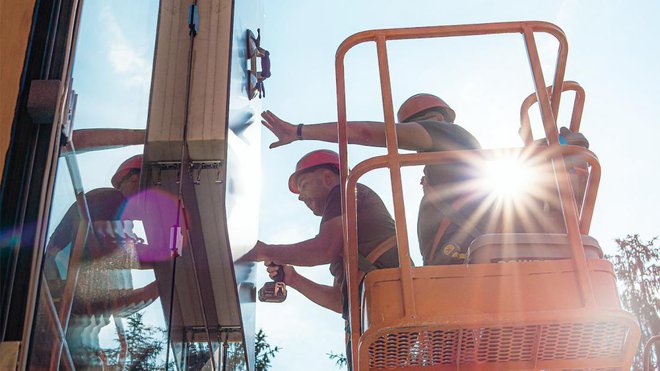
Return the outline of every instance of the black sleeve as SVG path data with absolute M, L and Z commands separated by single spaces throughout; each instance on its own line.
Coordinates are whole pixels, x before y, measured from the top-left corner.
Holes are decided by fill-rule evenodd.
M 340 188 L 341 187 L 337 186 L 331 190 L 326 200 L 324 211 L 322 217 L 321 223 L 334 218 L 341 215 L 341 197 Z
M 73 203 L 69 208 L 55 229 L 49 240 L 48 245 L 48 249 L 55 249 L 55 251 L 60 251 L 70 243 L 73 239 L 73 237 L 80 221 L 80 218 L 77 204 Z
M 120 191 L 112 188 L 101 188 L 87 192 L 85 196 L 87 201 L 91 219 L 92 221 L 113 220 L 120 220 L 125 203 L 125 199 Z M 79 211 L 79 207 L 77 203 L 73 203 L 55 229 L 49 241 L 49 248 L 55 247 L 59 250 L 68 245 L 75 237 L 81 218 Z
M 458 125 L 446 122 L 430 121 L 420 121 L 419 123 L 429 134 L 432 140 L 432 150 L 435 151 L 455 150 L 466 149 L 480 149 L 481 147 L 476 138 L 464 128 Z
M 126 200 L 120 191 L 112 188 L 100 188 L 88 192 L 86 195 L 87 202 L 89 207 L 90 215 L 92 221 L 111 220 L 121 220 L 121 214 Z

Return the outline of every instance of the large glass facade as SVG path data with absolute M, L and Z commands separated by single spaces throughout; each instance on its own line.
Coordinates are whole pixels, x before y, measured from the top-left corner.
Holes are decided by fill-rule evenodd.
M 124 179 L 111 180 L 122 162 L 141 153 L 147 117 L 154 46 L 159 5 L 158 1 L 128 2 L 85 1 L 80 22 L 72 88 L 77 94 L 76 113 L 70 138 L 72 143 L 62 149 L 51 207 L 51 216 L 43 261 L 43 270 L 29 365 L 33 368 L 74 367 L 78 369 L 141 365 L 150 368 L 164 368 L 166 349 L 166 322 L 155 281 L 153 266 L 143 258 L 148 246 L 140 215 L 131 215 L 130 205 L 136 189 L 129 189 L 139 176 L 139 164 L 133 174 L 120 174 Z
M 259 128 L 246 130 L 252 115 L 232 118 L 233 126 L 241 126 L 240 133 L 231 136 L 227 147 L 234 157 L 223 162 L 236 165 L 230 172 L 221 168 L 206 169 L 207 162 L 191 172 L 199 177 L 212 174 L 219 188 L 213 190 L 222 201 L 216 205 L 218 217 L 212 220 L 224 234 L 224 242 L 215 248 L 236 250 L 216 258 L 206 241 L 190 234 L 206 222 L 188 195 L 199 180 L 188 182 L 182 164 L 188 157 L 169 163 L 150 161 L 144 155 L 153 86 L 152 79 L 159 19 L 164 7 L 158 0 L 137 1 L 85 1 L 79 28 L 72 87 L 77 95 L 76 112 L 68 143 L 62 146 L 52 199 L 48 232 L 44 249 L 40 288 L 31 341 L 29 369 L 212 369 L 247 370 L 247 354 L 253 353 L 253 346 L 245 347 L 246 337 L 251 344 L 254 334 L 254 276 L 252 264 L 235 264 L 234 260 L 253 245 L 256 234 L 256 214 L 258 200 L 245 204 L 247 189 L 241 190 L 241 166 L 254 164 L 239 155 L 250 136 L 259 138 Z M 232 72 L 237 74 L 236 84 L 244 84 L 245 69 L 239 55 L 245 47 L 238 47 L 230 51 Z M 221 284 L 205 262 L 215 259 L 226 261 L 226 266 L 214 268 L 227 271 Z M 245 32 L 237 32 L 233 41 L 244 46 Z M 239 110 L 256 112 L 260 107 L 242 104 Z M 247 226 L 247 231 L 226 232 L 234 225 Z M 223 292 L 233 293 L 230 298 L 218 297 Z M 236 218 L 254 218 L 243 224 Z

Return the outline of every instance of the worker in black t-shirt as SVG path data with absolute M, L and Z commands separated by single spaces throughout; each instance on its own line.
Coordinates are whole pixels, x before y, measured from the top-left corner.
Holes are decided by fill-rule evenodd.
M 343 239 L 341 213 L 341 204 L 338 154 L 329 150 L 317 150 L 307 154 L 297 164 L 296 169 L 289 179 L 289 189 L 316 215 L 321 217 L 319 232 L 314 238 L 296 243 L 280 245 L 267 244 L 259 241 L 243 259 L 270 262 L 284 266 L 284 282 L 297 290 L 317 304 L 346 316 L 347 309 L 345 285 L 343 254 Z M 361 184 L 357 184 L 357 209 L 359 269 L 362 275 L 373 269 L 394 267 L 398 267 L 398 256 L 395 247 L 395 230 L 394 221 L 379 196 L 369 188 Z M 312 281 L 297 273 L 291 265 L 300 266 L 314 266 L 330 263 L 330 270 L 335 282 L 332 286 L 322 285 Z M 272 266 L 267 269 L 273 278 L 277 272 L 278 267 Z
M 70 283 L 77 275 L 66 332 L 67 345 L 75 366 L 80 369 L 101 367 L 99 336 L 101 329 L 110 324 L 110 317 L 114 315 L 115 319 L 127 316 L 141 309 L 155 300 L 158 294 L 155 282 L 136 290 L 133 286 L 130 270 L 143 268 L 138 255 L 137 246 L 140 240 L 134 235 L 132 221 L 136 216 L 126 214 L 127 201 L 138 192 L 143 155 L 135 155 L 121 164 L 111 179 L 113 187 L 94 189 L 84 195 L 88 207 L 90 228 L 89 233 L 82 233 L 81 205 L 75 203 L 69 208 L 49 239 L 44 256 L 44 284 L 41 289 L 47 290 L 58 312 L 68 309 L 60 306 L 64 299 L 71 296 Z M 49 334 L 51 327 L 44 322 L 48 318 L 43 311 L 47 304 L 40 305 L 36 329 L 43 337 L 33 359 L 34 365 L 45 365 L 49 360 L 51 351 L 48 347 L 52 338 Z M 77 249 L 81 255 L 74 254 Z

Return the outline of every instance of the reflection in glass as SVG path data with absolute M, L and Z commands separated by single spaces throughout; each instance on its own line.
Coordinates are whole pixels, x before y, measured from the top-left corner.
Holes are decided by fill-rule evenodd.
M 152 369 L 165 368 L 165 324 L 149 247 L 146 243 L 138 208 L 130 206 L 139 186 L 142 146 L 148 101 L 159 1 L 91 1 L 84 3 L 73 75 L 73 89 L 79 94 L 72 142 L 62 149 L 51 207 L 51 216 L 47 242 L 44 250 L 42 278 L 33 332 L 29 364 L 30 369 L 99 369 L 113 367 Z
M 44 251 L 42 278 L 30 352 L 29 368 L 34 369 L 167 369 L 204 370 L 208 369 L 247 370 L 243 330 L 246 322 L 249 339 L 254 335 L 254 267 L 236 264 L 240 307 L 233 296 L 236 283 L 233 275 L 211 274 L 221 271 L 216 263 L 210 271 L 207 256 L 218 246 L 200 241 L 191 244 L 191 230 L 199 230 L 201 216 L 189 202 L 182 209 L 181 172 L 175 163 L 162 163 L 155 160 L 142 164 L 159 4 L 157 0 L 135 2 L 127 0 L 87 0 L 84 4 L 75 59 L 73 88 L 78 96 L 75 120 L 69 142 L 63 147 L 55 184 L 47 242 Z M 234 222 L 229 227 L 234 233 L 231 242 L 235 259 L 255 243 L 258 205 L 252 196 L 259 193 L 240 182 L 240 191 L 229 192 L 229 202 L 245 200 L 250 202 L 229 210 Z M 170 227 L 174 225 L 186 231 L 178 259 L 172 259 Z M 254 179 L 251 169 L 258 168 L 258 163 L 228 161 L 242 179 Z M 247 154 L 248 135 L 259 138 L 259 125 L 253 125 L 235 136 Z M 224 190 L 218 170 L 211 182 L 216 192 Z M 217 261 L 232 263 L 228 249 L 225 259 L 212 255 Z M 225 224 L 224 219 L 205 220 Z M 259 110 L 251 106 L 252 117 Z M 235 149 L 236 145 L 229 142 L 228 148 Z M 248 344 L 248 352 L 252 352 L 253 344 Z M 226 240 L 224 232 L 218 240 Z

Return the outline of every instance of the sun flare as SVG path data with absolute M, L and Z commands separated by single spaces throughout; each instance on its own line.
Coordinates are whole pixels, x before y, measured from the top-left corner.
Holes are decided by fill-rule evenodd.
M 515 157 L 503 157 L 487 161 L 484 163 L 482 183 L 483 188 L 488 192 L 499 198 L 513 199 L 531 192 L 537 174 L 534 169 L 519 158 Z

